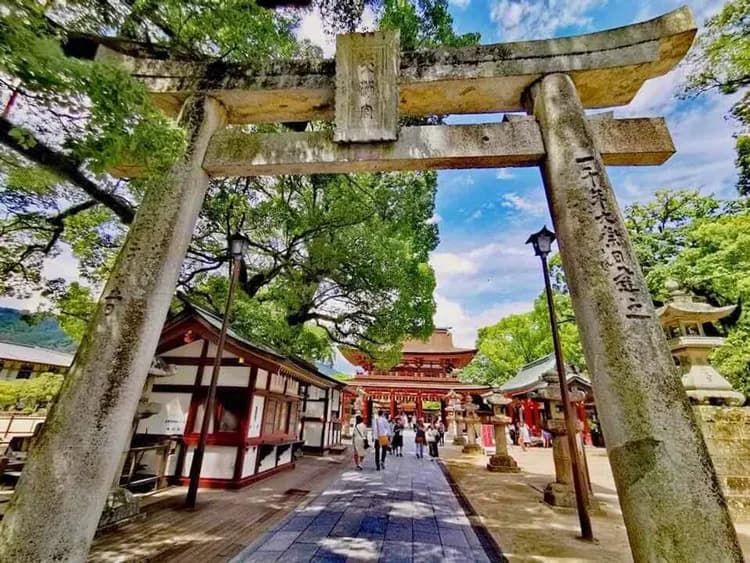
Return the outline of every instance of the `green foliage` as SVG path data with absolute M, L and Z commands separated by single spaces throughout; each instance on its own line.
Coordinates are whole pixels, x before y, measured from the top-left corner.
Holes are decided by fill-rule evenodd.
M 380 22 L 380 29 L 400 29 L 401 50 L 410 51 L 421 49 L 440 47 L 461 47 L 479 44 L 480 33 L 473 33 L 458 35 L 453 31 L 453 21 L 448 9 L 448 4 L 446 0 L 418 0 L 414 2 L 402 0 L 384 0 Z
M 62 384 L 63 376 L 59 374 L 43 373 L 30 379 L 4 381 L 0 381 L 0 409 L 7 410 L 20 410 L 27 413 L 32 413 L 51 404 L 56 399 Z
M 47 317 L 35 317 L 15 309 L 0 307 L 0 340 L 11 343 L 32 346 L 36 346 L 69 352 L 75 350 L 75 345 L 71 340 L 61 329 L 56 319 Z
M 437 181 L 434 172 L 346 176 L 285 177 L 212 182 L 191 255 L 181 281 L 192 298 L 219 312 L 224 301 L 226 278 L 213 272 L 224 264 L 227 237 L 239 230 L 251 241 L 233 319 L 234 326 L 250 338 L 311 358 L 330 358 L 330 343 L 360 347 L 384 364 L 396 361 L 398 344 L 409 335 L 427 337 L 432 331 L 434 277 L 427 258 L 438 242 L 436 227 L 428 222 L 433 213 Z
M 664 282 L 674 274 L 670 271 L 673 260 L 690 244 L 689 237 L 698 222 L 718 217 L 730 211 L 739 204 L 732 202 L 722 202 L 712 194 L 706 195 L 692 191 L 661 190 L 656 192 L 654 198 L 646 203 L 637 203 L 626 207 L 624 214 L 626 223 L 636 255 L 642 267 L 649 289 L 656 300 L 664 300 Z
M 479 329 L 478 342 L 479 352 L 474 360 L 461 373 L 460 377 L 468 381 L 493 385 L 500 385 L 515 375 L 522 366 L 554 351 L 545 295 L 541 294 L 536 300 L 532 311 L 505 317 L 496 324 Z M 554 299 L 565 363 L 584 366 L 582 349 L 569 296 L 555 292 Z
M 747 88 L 750 84 L 750 0 L 730 0 L 718 14 L 708 20 L 690 57 L 693 69 L 688 81 L 688 91 L 698 93 L 710 90 L 717 90 L 724 94 L 743 93 L 742 97 L 733 107 L 731 113 L 740 123 L 741 129 L 737 137 L 737 162 L 739 173 L 738 189 L 742 195 L 750 195 L 750 93 Z

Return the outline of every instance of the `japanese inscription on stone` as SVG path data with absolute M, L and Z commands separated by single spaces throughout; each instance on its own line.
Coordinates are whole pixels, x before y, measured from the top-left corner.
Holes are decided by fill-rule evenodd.
M 648 292 L 639 286 L 632 260 L 629 256 L 622 224 L 608 194 L 608 187 L 603 185 L 596 161 L 593 156 L 576 157 L 581 179 L 585 180 L 588 191 L 588 198 L 594 218 L 599 229 L 599 237 L 602 244 L 602 261 L 610 273 L 610 279 L 618 291 L 626 297 L 628 318 L 643 319 L 650 317 L 646 303 L 650 298 Z
M 337 36 L 336 50 L 336 97 L 334 142 L 369 142 L 397 140 L 398 128 L 398 86 L 397 81 L 400 57 L 398 31 L 382 31 L 371 33 L 356 33 Z

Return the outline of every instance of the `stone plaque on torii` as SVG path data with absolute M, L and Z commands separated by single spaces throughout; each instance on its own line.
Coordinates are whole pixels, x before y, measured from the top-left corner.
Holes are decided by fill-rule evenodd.
M 675 151 L 662 118 L 614 119 L 609 115 L 587 116 L 583 110 L 628 104 L 646 80 L 667 73 L 684 57 L 694 38 L 695 26 L 690 10 L 683 8 L 653 20 L 599 33 L 540 41 L 398 53 L 396 36 L 382 32 L 339 39 L 336 61 L 295 61 L 274 63 L 258 71 L 160 58 L 146 59 L 128 43 L 98 49 L 99 58 L 119 61 L 146 86 L 157 105 L 180 120 L 189 141 L 186 154 L 172 167 L 168 180 L 146 193 L 59 398 L 30 457 L 0 529 L 0 561 L 84 560 L 119 460 L 197 218 L 211 176 L 236 176 L 520 166 L 540 166 L 577 318 L 634 560 L 742 561 L 742 555 L 713 467 L 673 364 L 607 174 L 606 165 L 653 165 L 662 163 Z M 398 126 L 398 117 L 527 111 L 528 117 L 481 125 Z M 335 130 L 253 135 L 231 124 L 335 121 Z M 131 177 L 140 174 L 138 163 L 124 163 L 112 172 Z

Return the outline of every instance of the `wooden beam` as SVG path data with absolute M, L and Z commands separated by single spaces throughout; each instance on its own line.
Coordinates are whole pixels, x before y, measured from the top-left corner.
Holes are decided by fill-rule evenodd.
M 211 140 L 203 165 L 208 174 L 217 177 L 329 173 L 357 173 L 381 171 L 472 168 L 519 167 L 538 165 L 546 155 L 538 125 L 533 118 L 523 118 L 499 123 L 476 125 L 451 125 L 406 127 L 401 130 L 398 141 L 392 143 L 340 144 L 334 142 L 330 131 L 322 132 L 251 134 L 234 127 L 218 131 Z M 606 165 L 659 165 L 676 152 L 663 118 L 605 119 L 594 117 L 588 119 Z M 140 174 L 139 167 L 124 165 L 110 172 L 117 176 L 134 177 Z
M 519 111 L 523 109 L 523 95 L 529 86 L 545 74 L 561 72 L 571 75 L 584 108 L 598 108 L 628 104 L 646 80 L 667 73 L 684 57 L 692 43 L 696 28 L 690 9 L 684 7 L 651 20 L 600 32 L 554 39 L 402 53 L 398 80 L 400 114 L 411 116 Z M 176 115 L 188 95 L 200 91 L 218 99 L 226 107 L 229 123 L 257 123 L 332 120 L 334 111 L 335 67 L 333 60 L 302 60 L 277 62 L 259 68 L 226 64 L 137 58 L 129 55 L 134 52 L 132 42 L 124 42 L 124 49 L 119 49 L 114 41 L 110 40 L 97 53 L 98 58 L 116 61 L 144 83 L 157 105 L 171 115 Z

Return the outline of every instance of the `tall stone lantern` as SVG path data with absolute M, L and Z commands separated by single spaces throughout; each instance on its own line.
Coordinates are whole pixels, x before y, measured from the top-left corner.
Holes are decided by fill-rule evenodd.
M 745 401 L 744 395 L 734 390 L 730 384 L 709 362 L 709 354 L 724 342 L 717 332 L 706 334 L 706 327 L 711 328 L 709 324 L 729 316 L 736 308 L 735 306 L 715 307 L 707 303 L 699 301 L 692 295 L 682 289 L 676 281 L 670 280 L 664 285 L 670 294 L 664 305 L 656 311 L 668 341 L 671 352 L 682 373 L 682 383 L 691 402 L 696 405 L 707 404 L 733 406 L 741 406 Z
M 539 390 L 538 395 L 544 400 L 546 415 L 545 428 L 552 434 L 553 456 L 555 471 L 555 481 L 548 484 L 544 491 L 544 501 L 549 505 L 576 508 L 576 500 L 573 482 L 571 455 L 568 443 L 564 411 L 557 372 L 554 368 L 545 372 L 541 377 L 548 385 Z M 584 401 L 585 395 L 584 391 L 571 389 L 569 393 L 570 402 Z M 583 474 L 586 491 L 590 489 L 586 474 Z M 582 431 L 582 423 L 577 420 L 578 431 Z M 589 503 L 591 503 L 591 495 L 587 495 Z M 583 468 L 583 459 L 578 465 Z
M 483 451 L 481 445 L 477 443 L 477 427 L 480 422 L 480 418 L 477 413 L 477 405 L 472 402 L 468 402 L 465 408 L 466 412 L 464 419 L 466 426 L 467 434 L 466 443 L 462 450 L 463 453 L 472 454 L 482 453 Z
M 517 463 L 508 453 L 506 437 L 506 425 L 511 422 L 511 418 L 504 413 L 504 407 L 512 401 L 497 390 L 481 396 L 492 406 L 493 411 L 493 415 L 490 420 L 494 430 L 495 454 L 490 457 L 486 466 L 489 471 L 496 472 L 516 472 L 520 471 Z

